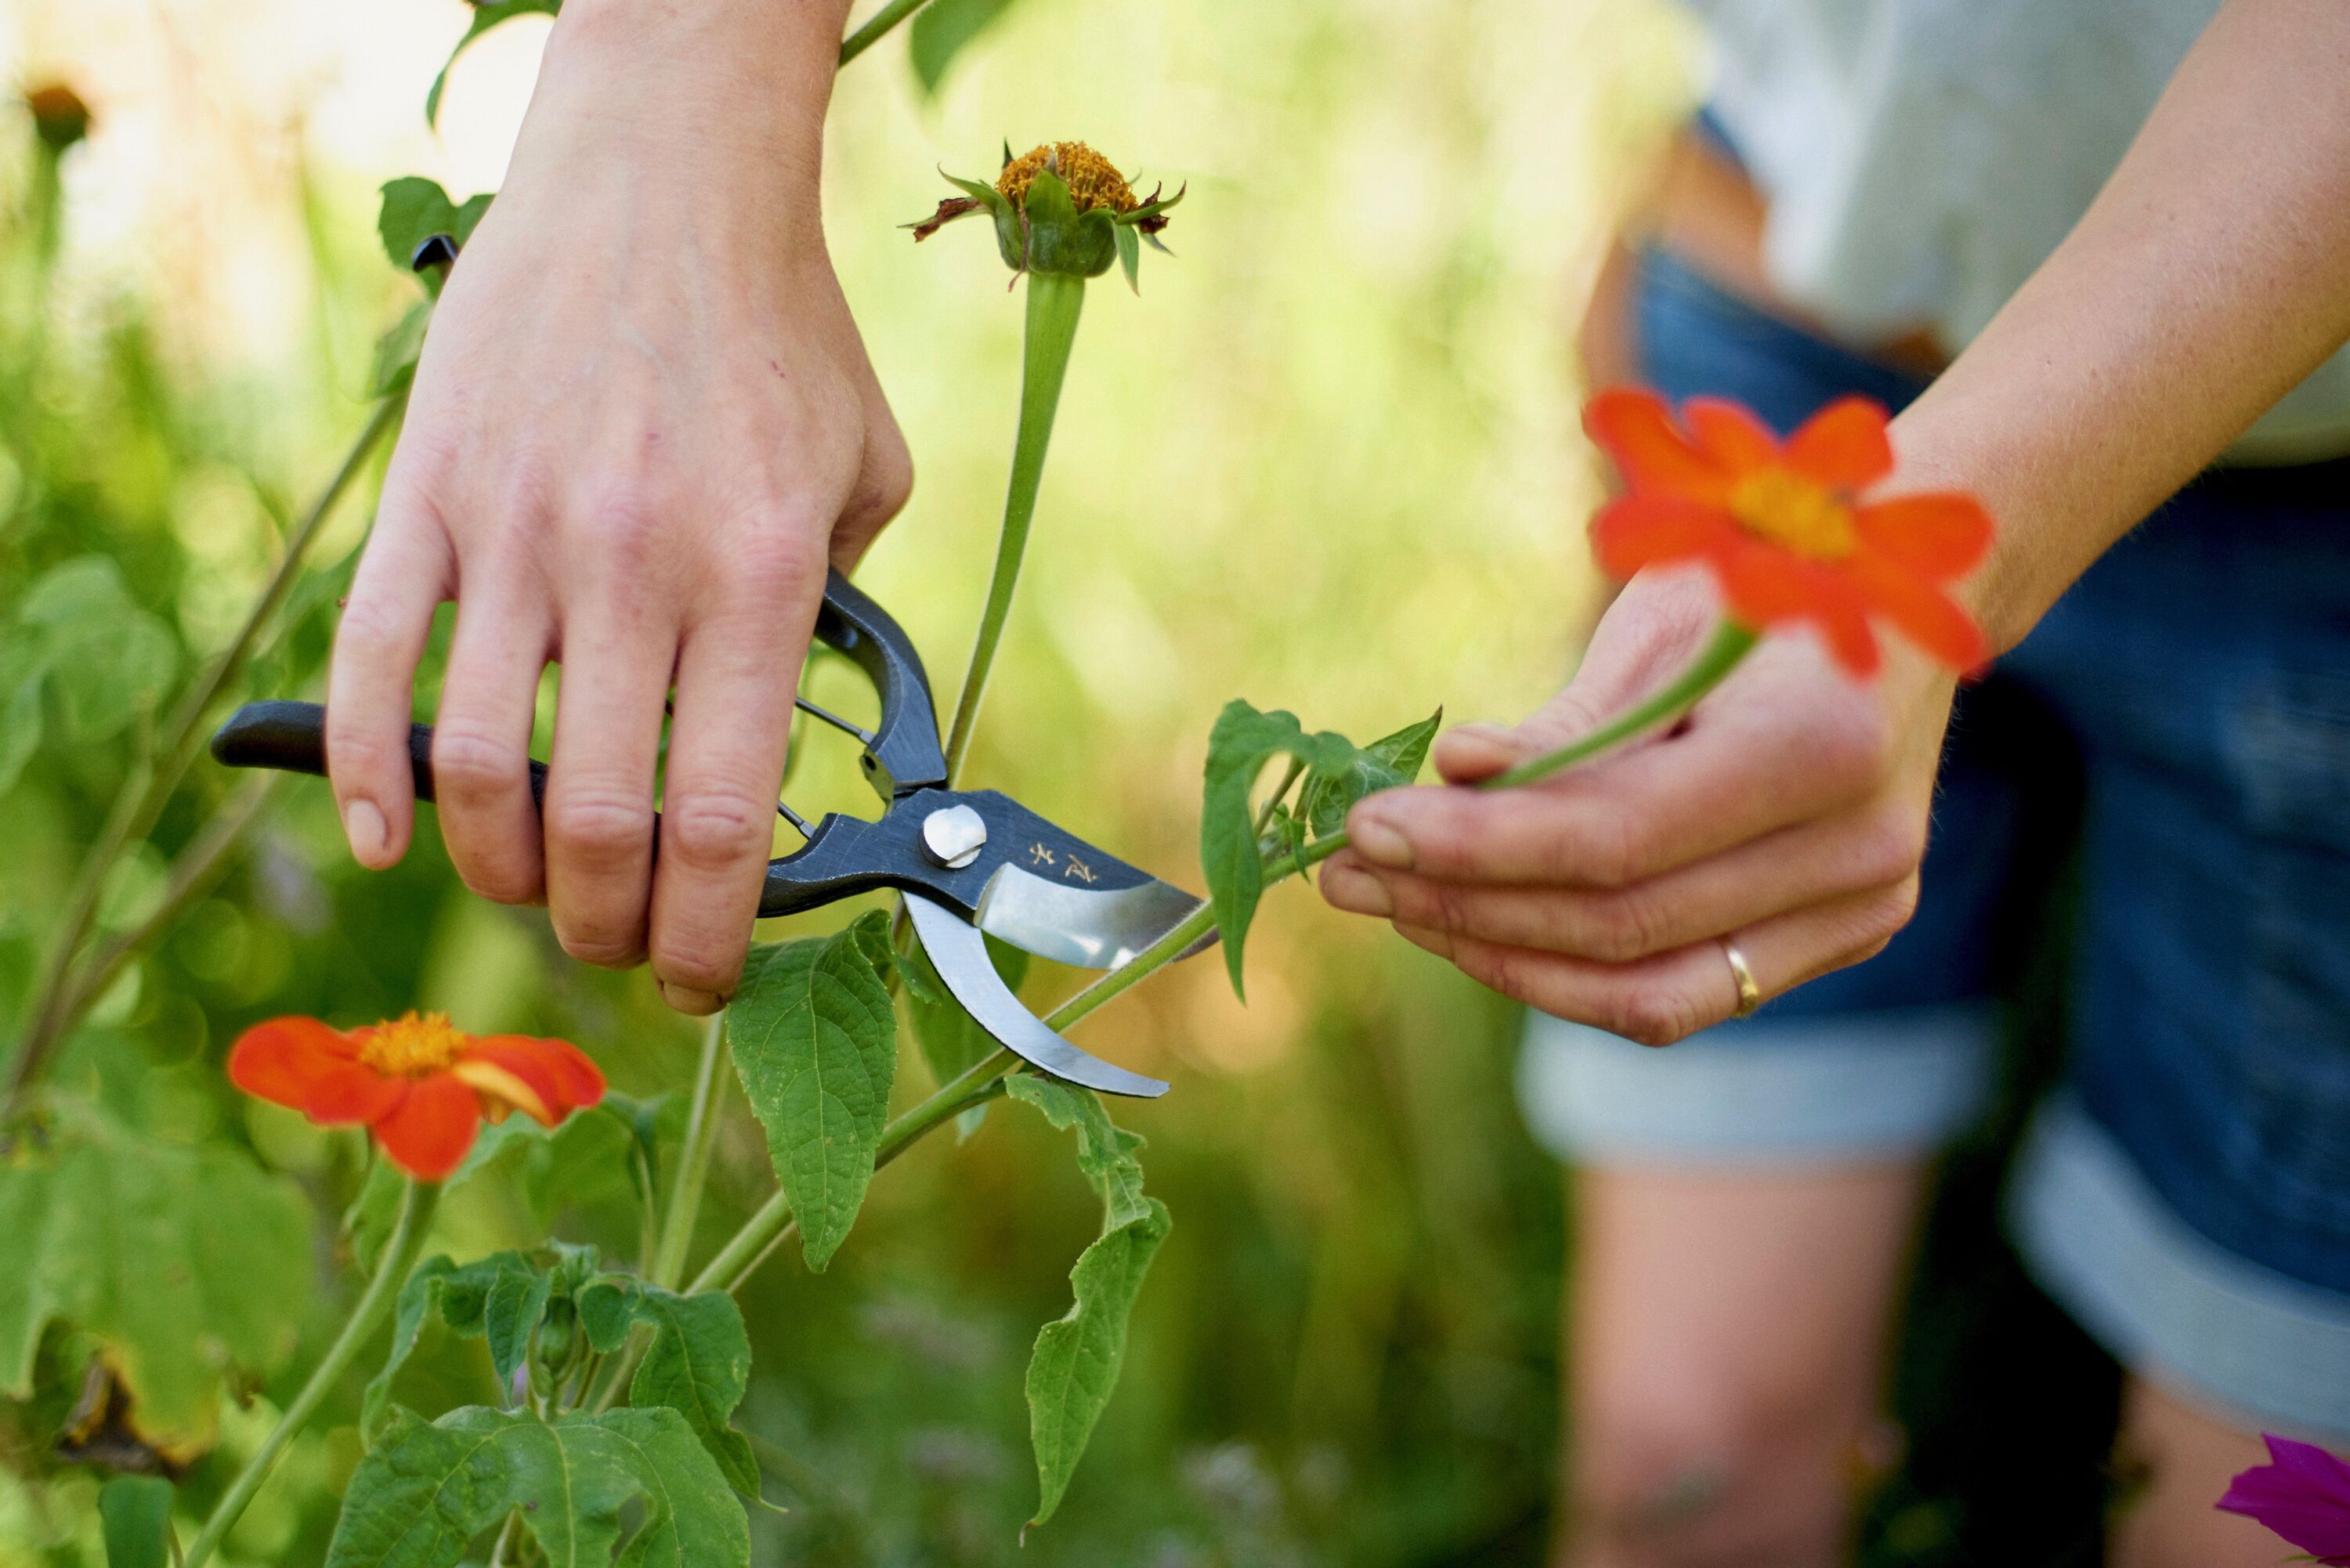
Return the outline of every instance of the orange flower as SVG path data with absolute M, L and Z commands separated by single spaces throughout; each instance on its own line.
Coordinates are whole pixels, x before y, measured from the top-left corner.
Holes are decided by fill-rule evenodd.
M 1970 495 L 1956 493 L 1907 494 L 1874 503 L 1857 497 L 1894 467 L 1884 410 L 1866 399 L 1847 397 L 1821 410 L 1783 442 L 1745 409 L 1724 400 L 1695 397 L 1682 404 L 1679 423 L 1660 397 L 1640 389 L 1611 389 L 1596 396 L 1585 410 L 1585 430 L 1614 460 L 1629 489 L 1601 509 L 1591 527 L 1602 568 L 1620 580 L 1650 565 L 1702 560 L 1720 582 L 1731 618 L 1758 631 L 1781 623 L 1806 620 L 1818 628 L 1838 662 L 1857 677 L 1873 673 L 1880 659 L 1869 618 L 1882 616 L 1935 659 L 1961 671 L 1980 666 L 1990 651 L 1980 628 L 1939 587 L 1970 571 L 1989 548 L 1993 526 L 1986 509 Z
M 484 1116 L 495 1123 L 517 1108 L 551 1128 L 574 1110 L 598 1103 L 607 1089 L 602 1074 L 578 1048 L 561 1040 L 514 1035 L 474 1037 L 452 1027 L 444 1014 L 410 1012 L 398 1019 L 342 1033 L 309 1017 L 287 1016 L 254 1026 L 238 1040 L 228 1059 L 228 1076 L 244 1092 L 301 1111 L 319 1126 L 368 1126 L 387 1158 L 419 1179 L 436 1181 L 450 1176 L 469 1152 Z

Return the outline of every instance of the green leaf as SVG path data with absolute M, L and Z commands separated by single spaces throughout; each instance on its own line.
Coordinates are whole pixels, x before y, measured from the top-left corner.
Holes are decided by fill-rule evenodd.
M 435 234 L 448 234 L 462 249 L 494 201 L 491 193 L 477 194 L 458 205 L 436 182 L 413 175 L 388 181 L 382 187 L 378 230 L 387 255 L 396 268 L 408 272 L 418 246 Z M 426 278 L 427 292 L 437 292 L 437 281 Z
M 100 1490 L 98 1497 L 108 1568 L 167 1568 L 172 1560 L 171 1526 L 173 1490 L 170 1481 L 160 1477 L 124 1475 L 109 1480 Z
M 1310 770 L 1340 771 L 1359 753 L 1345 737 L 1330 732 L 1307 735 L 1293 714 L 1284 711 L 1263 712 L 1237 699 L 1223 709 L 1211 731 L 1205 767 L 1201 836 L 1201 859 L 1233 989 L 1243 997 L 1243 958 L 1245 937 L 1263 888 L 1262 859 L 1251 796 L 1256 778 L 1272 757 L 1284 754 L 1299 758 Z
M 739 1308 L 726 1291 L 707 1291 L 685 1296 L 622 1276 L 608 1276 L 588 1287 L 579 1297 L 580 1322 L 592 1347 L 608 1354 L 623 1344 L 631 1323 L 643 1323 L 655 1334 L 630 1383 L 630 1402 L 638 1409 L 666 1406 L 681 1413 L 732 1486 L 748 1498 L 758 1497 L 759 1472 L 748 1438 L 728 1424 L 747 1386 L 752 1354 Z
M 451 1568 L 464 1558 L 469 1544 L 516 1513 L 548 1563 L 574 1568 L 616 1562 L 622 1568 L 748 1568 L 749 1541 L 745 1512 L 683 1417 L 671 1408 L 624 1409 L 544 1423 L 533 1417 L 475 1407 L 454 1411 L 432 1423 L 400 1410 L 382 1439 L 353 1471 L 327 1559 L 328 1568 Z M 641 1504 L 641 1521 L 621 1551 L 622 1519 L 632 1504 Z
M 472 0 L 473 14 L 468 30 L 456 44 L 429 88 L 425 108 L 428 128 L 437 128 L 437 115 L 449 71 L 467 47 L 486 31 L 513 17 L 529 14 L 557 15 L 562 0 Z
M 47 668 L 36 639 L 26 633 L 0 639 L 0 796 L 11 791 L 40 743 L 43 722 L 41 697 Z
M 396 392 L 410 383 L 420 358 L 432 311 L 431 301 L 418 301 L 377 342 L 366 396 L 378 399 Z
M 267 1372 L 284 1361 L 308 1302 L 312 1274 L 310 1209 L 298 1186 L 264 1173 L 239 1151 L 172 1143 L 133 1130 L 88 1101 L 52 1092 L 49 1121 L 0 1134 L 0 1397 L 29 1397 L 36 1354 L 48 1325 L 67 1323 L 94 1336 L 132 1398 L 129 1420 L 142 1439 L 174 1459 L 192 1458 L 212 1443 L 231 1366 Z
M 1005 1080 L 1008 1096 L 1038 1109 L 1056 1130 L 1078 1130 L 1078 1166 L 1105 1203 L 1105 1229 L 1128 1223 L 1147 1211 L 1148 1200 L 1143 1194 L 1143 1174 L 1137 1154 L 1145 1146 L 1141 1136 L 1114 1125 L 1099 1096 L 1089 1090 L 1035 1074 L 1021 1073 Z
M 112 559 L 92 554 L 69 560 L 45 573 L 27 591 L 16 613 L 24 629 L 13 639 L 7 663 L 16 673 L 16 688 L 8 694 L 12 714 L 20 704 L 37 711 L 37 695 L 27 696 L 26 687 L 45 673 L 69 739 L 87 742 L 108 739 L 158 702 L 172 686 L 178 666 L 178 645 L 161 619 L 136 604 Z
M 640 1112 L 674 1122 L 683 1107 L 672 1096 L 640 1103 L 609 1093 L 603 1104 L 581 1109 L 551 1130 L 520 1115 L 484 1128 L 463 1161 L 443 1184 L 443 1196 L 484 1177 L 509 1180 L 542 1233 L 567 1210 L 588 1205 L 623 1190 L 636 1193 L 640 1171 L 632 1146 L 651 1136 L 652 1121 L 640 1129 L 632 1118 Z M 361 1264 L 371 1269 L 394 1222 L 403 1179 L 398 1169 L 379 1158 L 343 1219 L 343 1227 Z
M 934 97 L 953 58 L 1007 10 L 1014 0 L 932 0 L 913 16 L 910 28 L 910 56 L 914 71 L 925 95 Z
M 1309 774 L 1300 794 L 1297 815 L 1310 825 L 1315 837 L 1326 837 L 1341 830 L 1348 809 L 1369 794 L 1414 783 L 1420 772 L 1442 719 L 1441 707 L 1429 718 L 1379 739 L 1358 750 L 1343 767 L 1316 769 Z
M 896 1065 L 896 1022 L 891 999 L 875 956 L 874 937 L 887 942 L 887 917 L 875 910 L 835 935 L 754 949 L 729 1012 L 729 1035 L 738 1075 L 767 1137 L 774 1168 L 801 1227 L 804 1259 L 812 1272 L 821 1272 L 853 1224 L 871 1177 Z
M 1029 1523 L 1040 1525 L 1053 1515 L 1119 1376 L 1130 1313 L 1152 1259 L 1172 1226 L 1169 1211 L 1158 1199 L 1146 1199 L 1143 1212 L 1108 1230 L 1086 1249 L 1070 1273 L 1075 1301 L 1067 1314 L 1039 1331 L 1024 1381 L 1040 1490 L 1038 1509 Z

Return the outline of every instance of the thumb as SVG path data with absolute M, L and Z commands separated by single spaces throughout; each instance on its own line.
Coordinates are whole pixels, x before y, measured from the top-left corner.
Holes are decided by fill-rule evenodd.
M 1551 751 L 1596 727 L 1603 716 L 1594 709 L 1589 694 L 1580 681 L 1568 687 L 1515 726 L 1477 722 L 1454 729 L 1440 738 L 1431 758 L 1440 776 L 1451 784 L 1474 784 L 1498 774 L 1525 759 Z

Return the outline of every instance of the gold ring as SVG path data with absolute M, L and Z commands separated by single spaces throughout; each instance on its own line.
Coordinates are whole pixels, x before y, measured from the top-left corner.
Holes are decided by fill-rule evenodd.
M 1744 954 L 1733 940 L 1726 936 L 1721 940 L 1721 950 L 1730 968 L 1737 989 L 1738 1002 L 1733 1016 L 1742 1019 L 1752 1015 L 1762 1003 L 1763 998 Z

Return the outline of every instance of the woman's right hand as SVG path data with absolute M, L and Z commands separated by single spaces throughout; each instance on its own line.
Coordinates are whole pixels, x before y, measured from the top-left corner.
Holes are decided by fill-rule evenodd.
M 467 886 L 503 903 L 546 901 L 565 950 L 601 965 L 650 961 L 672 1006 L 713 1012 L 737 980 L 771 844 L 795 682 L 831 561 L 849 566 L 908 496 L 910 462 L 828 263 L 816 202 L 821 130 L 846 5 L 701 0 L 690 6 L 570 0 L 558 20 L 504 190 L 451 273 L 415 381 L 410 411 L 336 642 L 328 745 L 346 835 L 362 864 L 388 867 L 405 853 L 415 815 L 405 746 L 416 670 L 439 602 L 459 605 L 432 749 L 442 834 Z M 563 666 L 544 821 L 528 793 L 527 756 L 540 674 L 549 659 Z M 675 689 L 657 859 L 652 815 L 665 711 Z

